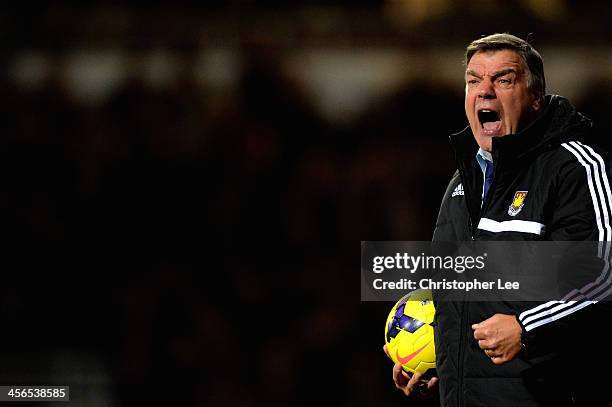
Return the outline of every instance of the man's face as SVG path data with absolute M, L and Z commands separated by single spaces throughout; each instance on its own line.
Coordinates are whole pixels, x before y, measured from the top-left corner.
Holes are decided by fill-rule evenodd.
M 492 138 L 516 133 L 532 120 L 541 107 L 538 99 L 528 88 L 528 74 L 519 55 L 515 52 L 510 50 L 478 52 L 472 56 L 467 66 L 465 78 L 466 82 L 465 110 L 472 131 L 478 144 L 483 150 L 491 152 L 492 148 Z

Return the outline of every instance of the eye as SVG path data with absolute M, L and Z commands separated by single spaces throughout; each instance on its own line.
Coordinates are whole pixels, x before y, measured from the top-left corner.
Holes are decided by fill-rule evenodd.
M 467 84 L 470 85 L 475 85 L 479 83 L 480 82 L 476 79 L 471 79 L 467 81 Z
M 497 82 L 503 85 L 508 85 L 512 83 L 512 80 L 507 78 L 499 78 Z

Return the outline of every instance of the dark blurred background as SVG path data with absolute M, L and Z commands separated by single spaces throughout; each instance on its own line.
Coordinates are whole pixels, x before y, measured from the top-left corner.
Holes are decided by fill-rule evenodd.
M 360 240 L 430 240 L 441 196 L 455 167 L 447 136 L 464 127 L 462 54 L 467 43 L 481 35 L 506 31 L 532 40 L 544 57 L 549 93 L 562 93 L 598 123 L 602 143 L 610 144 L 612 97 L 611 6 L 605 2 L 564 0 L 482 1 L 420 0 L 302 1 L 186 1 L 133 3 L 85 1 L 76 6 L 62 0 L 54 6 L 17 5 L 1 14 L 0 227 L 2 246 L 0 385 L 70 384 L 73 406 L 170 406 L 403 405 L 409 402 L 392 387 L 390 361 L 383 355 L 383 323 L 392 304 L 359 302 Z

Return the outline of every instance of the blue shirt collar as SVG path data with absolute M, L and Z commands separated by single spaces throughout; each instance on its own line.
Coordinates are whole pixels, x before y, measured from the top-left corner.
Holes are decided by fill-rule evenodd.
M 493 162 L 492 155 L 488 152 L 484 150 L 480 147 L 476 155 L 476 159 L 483 173 L 484 174 L 485 174 L 487 161 L 489 162 Z

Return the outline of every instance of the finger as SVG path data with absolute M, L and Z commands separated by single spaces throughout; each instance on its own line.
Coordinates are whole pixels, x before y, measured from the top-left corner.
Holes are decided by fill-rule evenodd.
M 408 389 L 413 390 L 419 385 L 422 374 L 420 373 L 414 373 L 410 379 L 407 385 Z
M 471 326 L 473 330 L 480 329 L 486 327 L 490 319 L 491 318 L 484 320 L 478 323 L 472 324 Z
M 383 350 L 387 356 L 387 357 L 391 358 L 389 354 L 388 347 L 386 343 L 383 347 Z
M 400 365 L 396 364 L 393 366 L 392 373 L 393 381 L 397 386 L 399 381 L 401 380 L 401 375 L 400 373 L 401 367 Z
M 410 379 L 411 379 L 411 373 L 408 373 L 402 369 L 401 373 L 405 380 L 405 384 L 403 384 L 403 387 L 398 387 L 406 396 L 410 396 L 412 391 L 408 384 Z
M 405 387 L 408 383 L 410 378 L 402 368 L 400 364 L 395 364 L 393 370 L 393 380 L 396 385 L 396 387 L 401 388 Z
M 472 325 L 472 328 L 475 329 L 474 327 L 483 327 L 489 324 L 493 321 L 495 321 L 494 315 L 478 323 Z
M 478 340 L 495 338 L 498 332 L 492 329 L 488 328 L 482 328 L 482 327 L 475 331 L 474 332 L 474 338 Z
M 426 398 L 431 395 L 429 395 L 427 389 L 427 380 L 421 378 L 424 376 L 420 373 L 415 373 L 412 377 L 410 381 L 407 386 L 407 390 L 411 393 L 415 393 L 417 397 L 422 398 Z
M 503 357 L 497 356 L 493 356 L 495 357 L 491 357 L 491 361 L 496 365 L 500 365 L 506 362 L 506 361 Z
M 440 380 L 436 377 L 432 377 L 428 382 L 427 385 L 427 389 L 430 390 L 436 387 L 439 381 Z
M 481 349 L 485 350 L 486 349 L 492 349 L 494 348 L 491 343 L 490 341 L 484 340 L 480 340 L 478 341 L 478 345 Z

